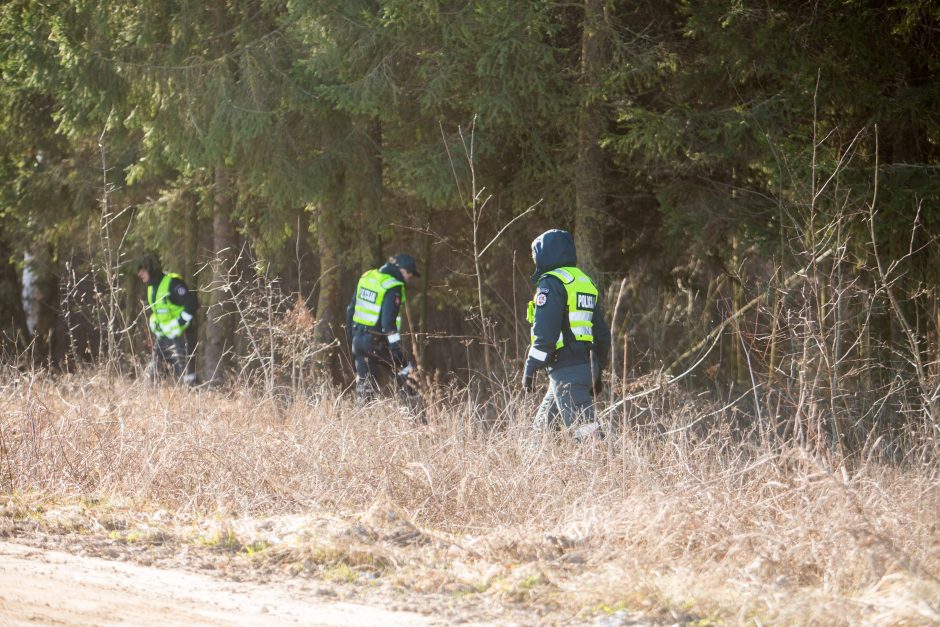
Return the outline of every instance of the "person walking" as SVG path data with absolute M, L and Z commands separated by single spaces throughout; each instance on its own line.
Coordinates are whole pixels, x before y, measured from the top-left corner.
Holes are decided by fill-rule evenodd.
M 351 338 L 351 349 L 354 358 L 357 378 L 356 385 L 357 401 L 364 402 L 374 399 L 380 370 L 389 369 L 395 372 L 396 386 L 400 394 L 407 396 L 416 394 L 407 379 L 414 366 L 406 358 L 401 339 L 401 309 L 406 299 L 405 285 L 420 275 L 414 258 L 407 254 L 399 254 L 391 258 L 378 269 L 367 270 L 358 281 L 355 293 L 347 309 L 347 325 Z
M 198 300 L 195 293 L 190 290 L 180 276 L 174 273 L 164 273 L 160 260 L 156 255 L 147 254 L 138 262 L 137 275 L 146 287 L 147 309 L 149 313 L 149 327 L 154 336 L 152 358 L 147 370 L 148 378 L 155 380 L 162 375 L 171 372 L 176 380 L 191 385 L 197 384 L 194 353 L 197 339 L 195 318 L 198 307 Z
M 540 234 L 531 245 L 535 271 L 531 278 L 537 284 L 534 296 L 528 305 L 527 318 L 532 325 L 531 344 L 523 371 L 522 384 L 525 391 L 534 392 L 535 374 L 542 369 L 547 370 L 549 386 L 534 420 L 534 427 L 541 430 L 565 426 L 579 441 L 603 433 L 594 411 L 594 397 L 602 387 L 602 372 L 610 348 L 611 336 L 600 301 L 598 289 L 592 279 L 577 267 L 576 249 L 572 236 L 566 231 L 554 229 Z

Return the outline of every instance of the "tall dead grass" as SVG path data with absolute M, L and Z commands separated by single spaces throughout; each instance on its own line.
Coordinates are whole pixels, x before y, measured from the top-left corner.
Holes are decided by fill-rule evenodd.
M 906 573 L 935 582 L 940 576 L 940 486 L 937 463 L 892 464 L 864 454 L 852 459 L 823 456 L 788 442 L 743 437 L 719 412 L 690 398 L 672 415 L 651 415 L 660 428 L 627 427 L 605 441 L 582 447 L 564 438 L 541 437 L 528 430 L 533 401 L 510 397 L 501 425 L 487 427 L 459 389 L 449 389 L 429 411 L 429 425 L 418 424 L 391 400 L 360 408 L 328 386 L 304 399 L 285 404 L 243 388 L 198 391 L 110 377 L 99 371 L 56 377 L 7 371 L 2 377 L 0 471 L 3 492 L 59 498 L 93 495 L 159 505 L 179 513 L 267 516 L 325 509 L 339 513 L 364 511 L 379 499 L 391 500 L 421 526 L 487 538 L 517 559 L 525 559 L 526 538 L 558 538 L 583 547 L 594 562 L 623 558 L 638 568 L 747 573 L 774 581 L 842 593 L 858 592 L 896 573 Z M 709 429 L 682 428 L 710 415 Z

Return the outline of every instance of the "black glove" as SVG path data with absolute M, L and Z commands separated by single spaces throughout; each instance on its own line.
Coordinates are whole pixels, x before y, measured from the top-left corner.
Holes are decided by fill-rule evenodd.
M 408 363 L 406 359 L 400 342 L 396 342 L 389 345 L 390 355 L 391 353 L 392 363 L 396 371 L 404 368 Z
M 534 382 L 535 378 L 534 374 L 528 371 L 524 371 L 522 379 L 522 386 L 525 392 L 530 393 L 534 391 Z
M 605 387 L 605 385 L 602 374 L 600 375 L 593 381 L 591 392 L 592 396 L 597 396 L 601 394 Z

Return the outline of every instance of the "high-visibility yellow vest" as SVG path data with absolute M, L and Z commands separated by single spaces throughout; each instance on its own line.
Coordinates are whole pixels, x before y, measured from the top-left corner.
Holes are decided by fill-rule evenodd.
M 148 304 L 150 308 L 150 328 L 156 335 L 171 338 L 177 338 L 189 326 L 189 320 L 180 325 L 180 317 L 184 310 L 183 306 L 172 303 L 169 299 L 169 287 L 172 279 L 181 279 L 180 275 L 172 273 L 166 273 L 154 293 L 153 285 L 148 285 L 147 292 Z
M 567 306 L 569 326 L 576 341 L 593 342 L 593 314 L 596 308 L 599 293 L 594 283 L 586 274 L 576 267 L 563 267 L 546 272 L 541 276 L 552 275 L 559 279 L 564 286 L 567 298 Z M 536 302 L 530 301 L 528 305 L 527 318 L 528 322 L 534 325 Z M 556 350 L 564 346 L 563 332 L 560 332 L 555 346 Z M 533 325 L 531 340 L 534 346 L 535 338 Z
M 385 295 L 392 288 L 401 286 L 401 304 L 405 303 L 405 290 L 403 281 L 374 269 L 366 272 L 362 275 L 357 285 L 353 321 L 368 327 L 372 327 L 378 324 Z M 401 329 L 401 308 L 396 321 L 397 329 Z

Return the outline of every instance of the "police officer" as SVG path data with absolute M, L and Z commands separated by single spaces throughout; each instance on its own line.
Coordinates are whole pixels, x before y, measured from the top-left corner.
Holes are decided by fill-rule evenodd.
M 400 393 L 408 394 L 413 392 L 408 385 L 408 376 L 413 366 L 406 358 L 401 341 L 401 308 L 405 301 L 405 284 L 420 276 L 414 258 L 407 254 L 400 254 L 390 258 L 381 268 L 367 271 L 360 278 L 354 295 L 347 309 L 347 327 L 350 331 L 352 352 L 354 357 L 357 375 L 356 395 L 359 401 L 373 400 L 377 384 L 376 379 L 379 368 L 390 367 L 396 372 L 396 383 Z
M 154 336 L 152 360 L 147 369 L 148 376 L 155 380 L 159 374 L 171 370 L 176 379 L 191 385 L 197 382 L 194 354 L 196 339 L 195 317 L 199 302 L 194 292 L 190 291 L 180 276 L 174 273 L 164 273 L 159 258 L 152 254 L 147 254 L 139 261 L 137 271 L 138 277 L 146 286 L 147 307 L 149 312 L 149 326 Z
M 533 391 L 535 373 L 543 368 L 548 372 L 549 388 L 536 415 L 534 426 L 538 429 L 557 427 L 559 418 L 578 440 L 602 433 L 594 412 L 593 395 L 600 390 L 602 369 L 610 347 L 610 334 L 599 299 L 598 289 L 590 277 L 577 268 L 576 250 L 572 236 L 564 230 L 548 230 L 532 242 L 532 254 L 536 269 L 531 279 L 536 283 L 536 292 L 528 307 L 527 317 L 532 326 L 530 347 L 524 369 L 522 382 L 525 391 Z

